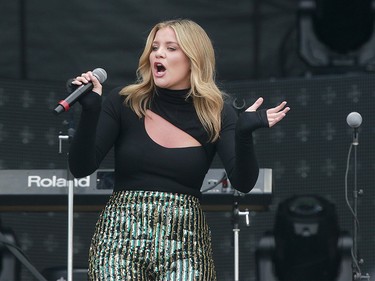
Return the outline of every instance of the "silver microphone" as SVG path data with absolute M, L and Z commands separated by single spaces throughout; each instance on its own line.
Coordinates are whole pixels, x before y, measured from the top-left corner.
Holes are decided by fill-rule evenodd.
M 358 129 L 362 123 L 362 116 L 357 112 L 352 112 L 350 113 L 349 113 L 346 119 L 347 122 L 350 127 L 354 129 L 353 132 L 353 145 L 358 145 Z
M 63 100 L 59 101 L 56 107 L 53 112 L 53 113 L 58 114 L 69 110 L 72 105 L 83 95 L 92 90 L 93 86 L 92 82 L 90 82 L 86 84 L 83 84 L 73 91 L 68 97 Z M 92 72 L 94 76 L 98 79 L 100 83 L 103 83 L 107 78 L 107 74 L 105 70 L 101 68 L 97 68 L 92 71 Z
M 361 125 L 362 121 L 362 116 L 357 112 L 351 112 L 347 117 L 346 119 L 348 124 L 351 128 L 357 128 Z

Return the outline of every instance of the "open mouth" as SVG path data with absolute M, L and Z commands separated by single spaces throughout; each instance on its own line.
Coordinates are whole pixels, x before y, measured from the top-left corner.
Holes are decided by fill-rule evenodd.
M 166 69 L 163 64 L 159 63 L 155 63 L 154 66 L 156 70 L 156 72 L 160 74 L 161 73 L 165 72 Z

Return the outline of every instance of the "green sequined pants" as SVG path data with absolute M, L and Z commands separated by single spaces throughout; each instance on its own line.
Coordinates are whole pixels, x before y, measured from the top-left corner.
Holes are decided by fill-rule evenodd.
M 124 280 L 139 281 L 216 281 L 216 274 L 212 257 L 212 253 L 210 232 L 198 199 L 193 196 L 151 191 L 121 191 L 114 193 L 100 215 L 92 241 L 89 253 L 89 276 L 90 280 L 126 281 Z

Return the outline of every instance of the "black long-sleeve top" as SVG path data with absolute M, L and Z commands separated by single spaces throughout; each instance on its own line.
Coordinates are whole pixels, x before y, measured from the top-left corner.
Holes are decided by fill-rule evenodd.
M 88 94 L 81 99 L 82 109 L 81 118 L 70 148 L 69 159 L 70 170 L 75 177 L 79 178 L 89 175 L 99 168 L 101 162 L 108 152 L 114 145 L 115 163 L 115 184 L 114 191 L 125 190 L 150 190 L 189 194 L 199 197 L 202 183 L 216 153 L 218 153 L 233 187 L 242 192 L 249 192 L 257 181 L 259 169 L 253 146 L 252 133 L 256 128 L 269 126 L 264 110 L 255 112 L 244 112 L 238 117 L 231 105 L 225 104 L 222 113 L 222 124 L 219 139 L 213 143 L 208 141 L 208 136 L 198 118 L 191 99 L 185 99 L 187 90 L 175 91 L 158 88 L 154 96 L 149 109 L 192 136 L 200 142 L 201 146 L 178 148 L 165 148 L 153 141 L 148 135 L 145 129 L 144 118 L 139 118 L 130 107 L 124 105 L 124 97 L 119 95 L 118 91 L 112 91 L 105 99 L 103 103 L 101 96 L 93 92 Z

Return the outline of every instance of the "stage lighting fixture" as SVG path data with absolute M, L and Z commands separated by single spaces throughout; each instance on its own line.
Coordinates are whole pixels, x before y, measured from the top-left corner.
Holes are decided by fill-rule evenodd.
M 339 69 L 368 70 L 374 70 L 375 66 L 375 0 L 300 0 L 298 10 L 298 42 L 299 54 L 306 63 L 313 67 L 323 67 Z
M 304 195 L 302 196 L 294 196 L 286 200 L 279 204 L 274 225 L 275 249 L 274 257 L 275 271 L 280 281 L 300 281 L 335 280 L 339 266 L 340 261 L 340 257 L 338 249 L 338 242 L 340 231 L 334 205 L 330 202 L 322 197 L 314 195 Z

